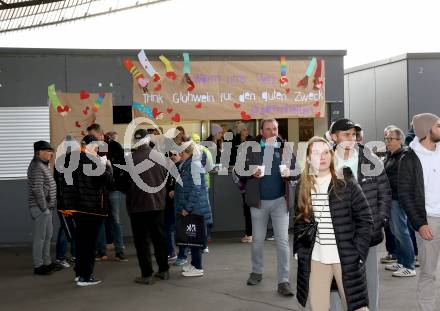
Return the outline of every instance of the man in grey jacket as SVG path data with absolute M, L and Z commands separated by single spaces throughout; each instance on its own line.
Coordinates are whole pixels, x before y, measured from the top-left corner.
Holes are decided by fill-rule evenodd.
M 45 141 L 38 141 L 34 143 L 34 157 L 29 165 L 27 173 L 28 181 L 28 199 L 31 217 L 34 221 L 33 242 L 33 252 L 34 274 L 39 275 L 47 275 L 58 268 L 56 264 L 51 262 L 50 249 L 50 244 L 53 231 L 52 216 L 52 212 L 56 207 L 56 184 L 49 167 L 49 163 L 53 156 L 53 149 L 49 143 Z

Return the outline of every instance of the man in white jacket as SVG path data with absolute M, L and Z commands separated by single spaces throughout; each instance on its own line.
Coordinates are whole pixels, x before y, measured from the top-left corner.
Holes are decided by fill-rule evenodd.
M 440 117 L 429 113 L 425 113 L 414 116 L 413 121 L 413 126 L 416 137 L 410 144 L 410 150 L 402 157 L 399 168 L 399 177 L 398 192 L 401 203 L 410 220 L 412 225 L 417 232 L 417 242 L 419 249 L 419 261 L 421 265 L 417 288 L 417 297 L 419 309 L 423 311 L 431 311 L 438 310 L 436 299 L 437 287 L 435 283 L 438 263 L 440 256 L 440 193 L 439 189 L 440 179 Z

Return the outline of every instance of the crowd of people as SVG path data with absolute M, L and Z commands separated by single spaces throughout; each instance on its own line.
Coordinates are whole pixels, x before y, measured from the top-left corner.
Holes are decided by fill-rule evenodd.
M 397 278 L 418 276 L 417 301 L 421 311 L 436 311 L 436 273 L 440 250 L 440 193 L 436 188 L 440 181 L 440 117 L 429 113 L 414 116 L 407 134 L 393 124 L 384 129 L 385 152 L 379 153 L 365 145 L 362 126 L 346 118 L 333 123 L 323 137 L 313 137 L 308 141 L 303 169 L 298 174 L 298 162 L 289 147 L 279 136 L 277 120 L 269 119 L 260 121 L 259 135 L 253 139 L 246 124 L 240 124 L 232 141 L 230 165 L 234 167 L 231 174 L 241 193 L 245 228 L 241 243 L 251 243 L 251 271 L 246 284 L 254 287 L 263 281 L 264 269 L 263 253 L 269 222 L 272 227 L 277 259 L 277 292 L 286 297 L 295 296 L 289 281 L 291 252 L 289 244 L 289 222 L 293 223 L 293 257 L 297 260 L 296 295 L 299 303 L 304 306 L 308 303 L 313 311 L 362 310 L 379 310 L 379 261 Z M 182 127 L 178 127 L 164 155 L 157 145 L 163 143 L 153 137 L 162 136 L 161 130 L 136 130 L 133 139 L 134 147 L 130 154 L 132 161 L 128 163 L 126 154 L 112 132 L 105 135 L 99 124 L 92 124 L 82 141 L 78 156 L 69 149 L 55 160 L 56 169 L 53 176 L 49 164 L 53 157 L 53 149 L 48 142 L 40 141 L 34 144 L 35 156 L 28 169 L 30 214 L 34 220 L 34 274 L 46 275 L 75 263 L 75 281 L 78 286 L 96 285 L 102 282 L 93 276 L 94 261 L 108 259 L 106 248 L 106 226 L 111 235 L 117 261 L 126 261 L 119 211 L 126 207 L 130 218 L 134 242 L 141 274 L 134 282 L 151 285 L 155 279 L 168 280 L 170 263 L 182 267 L 183 277 L 204 276 L 203 253 L 210 252 L 207 246 L 213 221 L 209 199 L 210 171 L 221 162 L 227 134 L 219 124 L 211 124 L 210 146 L 202 143 L 198 134 L 187 135 Z M 204 216 L 205 246 L 175 246 L 176 220 L 190 214 Z M 61 225 L 57 241 L 56 262 L 51 262 L 50 243 L 52 235 L 52 212 L 58 210 Z M 385 240 L 388 255 L 378 259 L 378 246 Z M 79 160 L 77 168 L 69 174 L 66 169 L 76 156 Z M 153 246 L 158 272 L 154 272 L 150 245 Z M 157 190 L 145 191 L 139 181 Z M 108 147 L 104 152 L 99 147 L 99 142 L 105 142 Z M 71 259 L 66 256 L 69 241 L 71 245 Z

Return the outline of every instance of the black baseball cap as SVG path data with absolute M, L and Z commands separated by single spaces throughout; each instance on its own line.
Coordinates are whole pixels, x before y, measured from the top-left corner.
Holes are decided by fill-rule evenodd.
M 91 135 L 87 135 L 83 137 L 82 142 L 86 145 L 90 144 L 91 142 L 98 141 L 95 136 Z
M 340 119 L 333 123 L 333 124 L 330 129 L 330 133 L 333 134 L 337 132 L 338 131 L 346 131 L 354 128 L 356 131 L 360 131 L 362 130 L 359 125 L 357 125 L 352 121 L 348 119 Z
M 138 140 L 142 139 L 148 136 L 149 135 L 148 130 L 144 129 L 139 129 L 135 131 L 134 136 L 135 139 Z

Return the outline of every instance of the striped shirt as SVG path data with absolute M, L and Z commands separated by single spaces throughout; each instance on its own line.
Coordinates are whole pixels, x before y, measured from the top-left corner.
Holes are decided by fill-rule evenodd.
M 332 220 L 329 207 L 328 189 L 331 179 L 330 173 L 328 176 L 316 178 L 315 189 L 316 187 L 316 193 L 312 188 L 311 195 L 315 221 L 318 221 L 318 228 L 311 259 L 325 264 L 336 264 L 340 262 L 333 226 Z

